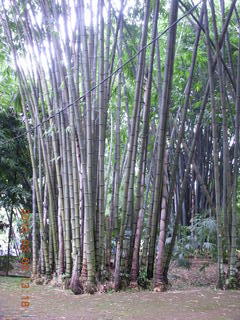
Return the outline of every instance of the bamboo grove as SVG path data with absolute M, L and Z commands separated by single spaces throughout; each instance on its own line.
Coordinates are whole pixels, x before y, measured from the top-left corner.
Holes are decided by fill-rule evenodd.
M 11 56 L 19 83 L 22 109 L 22 119 L 25 123 L 32 171 L 32 206 L 31 211 L 32 277 L 57 278 L 60 282 L 67 278 L 74 293 L 95 292 L 97 283 L 111 282 L 116 291 L 122 288 L 124 281 L 136 286 L 140 271 L 147 271 L 147 276 L 160 291 L 167 289 L 168 273 L 180 225 L 188 225 L 196 214 L 214 217 L 217 222 L 218 287 L 234 287 L 236 280 L 236 262 L 238 211 L 237 205 L 239 168 L 240 79 L 239 3 L 235 0 L 230 1 L 204 0 L 197 4 L 181 0 L 153 0 L 136 1 L 129 7 L 128 1 L 40 0 L 1 0 L 0 16 L 6 44 Z M 228 261 L 228 272 L 224 273 L 223 265 L 224 259 Z

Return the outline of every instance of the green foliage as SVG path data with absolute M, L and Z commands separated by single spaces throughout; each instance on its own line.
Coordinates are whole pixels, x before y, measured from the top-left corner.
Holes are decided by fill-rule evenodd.
M 14 139 L 18 135 L 23 133 L 25 129 L 23 127 L 22 123 L 12 108 L 7 108 L 4 110 L 0 110 L 0 182 L 0 190 L 1 194 L 0 201 L 0 206 L 7 208 L 10 208 L 16 206 L 26 206 L 30 199 L 30 183 L 29 178 L 31 175 L 31 168 L 29 165 L 29 157 L 26 138 Z
M 226 287 L 229 289 L 237 289 L 239 288 L 239 284 L 236 278 L 237 277 L 230 277 L 226 279 Z
M 7 269 L 7 256 L 0 256 L 0 271 L 6 271 Z M 16 261 L 15 260 L 15 257 L 10 256 L 9 259 L 9 266 L 8 270 L 12 270 L 13 268 L 12 262 Z
M 149 280 L 147 276 L 147 272 L 146 269 L 140 269 L 137 281 L 138 285 L 144 289 L 149 289 L 151 285 L 151 281 Z
M 188 258 L 192 256 L 206 256 L 214 258 L 216 257 L 216 221 L 211 217 L 204 218 L 200 214 L 194 217 L 191 226 L 180 226 L 180 237 L 176 245 L 174 253 L 174 257 L 177 261 L 179 265 L 183 267 L 190 268 L 190 263 Z
M 200 214 L 193 218 L 192 225 L 190 228 L 191 233 L 194 235 L 194 239 L 197 243 L 204 251 L 207 250 L 207 251 L 212 249 L 211 248 L 216 242 L 216 220 L 211 217 L 203 218 Z

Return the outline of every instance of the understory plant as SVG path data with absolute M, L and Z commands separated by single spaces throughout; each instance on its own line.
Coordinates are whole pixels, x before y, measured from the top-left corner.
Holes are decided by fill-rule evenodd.
M 174 256 L 179 266 L 190 268 L 190 263 L 189 258 L 194 257 L 206 257 L 216 259 L 216 220 L 212 217 L 204 217 L 200 215 L 196 215 L 191 221 L 191 225 L 187 226 L 180 226 L 179 238 L 175 247 Z

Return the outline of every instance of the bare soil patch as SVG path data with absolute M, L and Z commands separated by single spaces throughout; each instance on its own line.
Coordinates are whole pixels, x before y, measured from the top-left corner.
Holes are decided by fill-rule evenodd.
M 216 263 L 209 259 L 204 259 L 194 258 L 190 260 L 190 269 L 185 268 L 181 267 L 178 267 L 176 262 L 172 262 L 169 272 L 169 280 L 172 286 L 172 288 L 177 289 L 200 286 L 200 287 L 205 286 L 212 286 L 214 287 L 217 282 L 218 268 Z M 224 268 L 225 270 L 225 274 L 227 274 L 227 267 L 225 264 Z

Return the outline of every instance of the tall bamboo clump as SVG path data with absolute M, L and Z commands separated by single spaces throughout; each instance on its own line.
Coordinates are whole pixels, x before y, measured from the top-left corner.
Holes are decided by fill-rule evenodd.
M 220 1 L 222 17 L 219 24 L 216 20 L 214 0 L 208 9 L 205 3 L 189 8 L 182 1 L 172 0 L 169 10 L 168 29 L 163 29 L 164 16 L 161 12 L 162 1 L 145 0 L 139 12 L 142 22 L 134 25 L 127 13 L 128 2 L 121 0 L 118 9 L 114 8 L 115 2 L 99 0 L 2 1 L 0 13 L 6 39 L 15 65 L 22 102 L 22 117 L 26 126 L 32 169 L 33 211 L 32 224 L 32 278 L 44 277 L 49 279 L 54 276 L 59 280 L 69 284 L 74 293 L 94 292 L 99 282 L 109 282 L 117 291 L 130 283 L 136 287 L 141 270 L 146 272 L 149 279 L 154 278 L 155 290 L 160 291 L 167 289 L 169 268 L 180 225 L 189 225 L 199 212 L 204 212 L 217 219 L 217 238 L 219 275 L 218 286 L 223 288 L 225 281 L 223 271 L 223 253 L 227 252 L 229 263 L 229 283 L 235 285 L 236 274 L 237 212 L 236 202 L 238 189 L 239 157 L 239 47 L 238 52 L 238 62 L 234 60 L 231 48 L 229 25 L 239 19 L 234 0 L 227 10 L 224 5 L 224 0 Z M 191 43 L 192 51 L 187 62 L 180 59 L 178 51 L 184 41 Z M 181 14 L 188 17 L 183 20 L 191 37 L 187 40 L 178 18 Z M 180 68 L 187 70 L 182 77 L 184 84 L 179 84 L 178 72 Z M 213 38 L 211 38 L 209 18 L 213 23 Z M 231 121 L 233 126 L 228 131 L 227 123 Z M 208 68 L 201 61 L 205 58 L 208 63 Z M 221 126 L 217 120 L 220 116 L 222 120 Z M 209 124 L 208 113 L 212 120 Z M 237 82 L 235 74 L 237 64 Z M 216 92 L 220 94 L 216 101 Z

